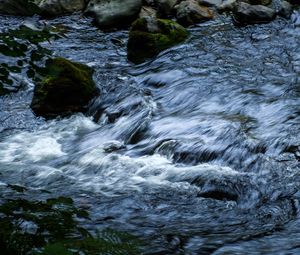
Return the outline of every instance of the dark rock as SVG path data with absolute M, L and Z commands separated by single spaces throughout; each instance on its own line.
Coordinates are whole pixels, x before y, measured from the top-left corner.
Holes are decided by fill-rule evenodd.
M 267 23 L 275 19 L 276 15 L 276 11 L 268 7 L 261 5 L 252 5 L 242 2 L 237 4 L 235 8 L 233 13 L 234 15 L 234 20 L 236 24 L 243 25 L 261 23 Z
M 147 17 L 138 19 L 134 22 L 129 33 L 129 39 L 127 47 L 128 55 L 128 59 L 135 63 L 141 63 L 147 59 L 156 56 L 160 52 L 170 47 L 183 41 L 187 38 L 188 34 L 185 28 L 173 21 L 169 20 L 160 19 L 156 19 L 151 17 Z
M 215 7 L 218 8 L 223 2 L 223 0 L 198 0 L 198 3 L 203 6 Z
M 3 84 L 0 83 L 0 96 L 5 95 L 7 92 L 4 87 Z
M 31 16 L 35 14 L 40 12 L 39 8 L 34 1 L 26 0 L 20 1 L 22 0 L 0 0 L 0 14 L 17 15 L 27 16 Z
M 72 13 L 78 11 L 82 11 L 85 7 L 85 0 L 41 0 L 39 4 L 39 6 L 41 10 L 43 15 L 50 16 L 57 16 L 65 14 Z
M 160 18 L 166 18 L 170 16 L 173 13 L 175 5 L 178 3 L 178 0 L 156 0 L 157 3 L 156 3 L 158 10 L 158 14 Z
M 199 197 L 215 199 L 215 200 L 228 201 L 237 201 L 238 199 L 238 195 L 232 192 L 225 190 L 219 189 L 213 189 L 211 190 L 205 191 L 198 194 Z
M 120 28 L 125 27 L 131 24 L 138 16 L 142 7 L 142 0 L 108 0 L 104 1 L 100 0 L 91 0 L 88 5 L 86 9 L 86 14 L 94 17 L 95 22 L 101 29 L 105 29 Z
M 246 2 L 252 5 L 264 5 L 266 6 L 271 4 L 272 2 L 272 0 L 247 0 L 249 1 L 244 1 L 242 2 Z
M 175 6 L 177 11 L 176 16 L 178 23 L 179 23 L 185 26 L 188 26 L 202 22 L 212 19 L 213 19 L 214 16 L 212 10 L 206 7 L 202 6 L 199 5 L 197 1 L 193 0 L 190 0 L 186 1 L 182 1 L 179 5 Z
M 56 58 L 47 62 L 45 70 L 46 75 L 44 79 L 36 85 L 32 102 L 31 107 L 35 114 L 49 118 L 55 117 L 61 115 L 67 115 L 74 112 L 81 112 L 85 110 L 85 107 L 88 103 L 97 93 L 97 89 L 93 81 L 92 76 L 93 70 L 87 66 L 79 63 L 71 62 L 62 58 Z

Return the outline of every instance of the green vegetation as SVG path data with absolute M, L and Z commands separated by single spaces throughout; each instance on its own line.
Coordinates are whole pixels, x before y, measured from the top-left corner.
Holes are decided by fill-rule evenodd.
M 40 72 L 42 69 L 40 67 L 44 61 L 50 57 L 52 53 L 47 49 L 43 48 L 40 44 L 42 42 L 51 40 L 61 38 L 62 34 L 51 27 L 35 28 L 37 27 L 22 25 L 17 29 L 9 29 L 1 33 L 0 34 L 0 55 L 3 55 L 2 60 L 4 60 L 0 64 L 0 96 L 11 91 L 16 91 L 20 85 L 20 80 L 15 78 L 14 74 L 20 74 L 36 80 L 40 79 Z
M 72 199 L 64 197 L 50 198 L 44 201 L 28 200 L 23 197 L 22 198 L 8 199 L 4 201 L 0 207 L 0 240 L 1 254 L 10 255 L 83 255 L 136 255 L 141 254 L 139 248 L 139 242 L 133 237 L 125 233 L 116 232 L 111 230 L 107 230 L 92 234 L 78 223 L 83 221 L 90 222 L 89 216 L 87 211 L 79 209 L 75 207 Z M 22 193 L 28 189 L 15 185 L 8 185 L 13 191 Z

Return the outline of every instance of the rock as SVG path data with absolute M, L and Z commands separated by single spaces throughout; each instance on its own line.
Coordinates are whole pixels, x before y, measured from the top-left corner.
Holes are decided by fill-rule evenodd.
M 153 18 L 157 17 L 157 13 L 156 10 L 151 7 L 147 6 L 143 6 L 139 14 L 139 18 L 148 17 L 155 17 Z
M 186 1 L 182 1 L 179 5 L 175 6 L 177 11 L 176 16 L 178 23 L 179 23 L 185 26 L 189 26 L 195 24 L 209 20 L 213 18 L 213 13 L 209 8 L 202 6 L 199 5 L 197 1 L 193 0 L 190 0 Z
M 31 16 L 39 12 L 40 11 L 37 5 L 34 1 L 26 0 L 21 1 L 19 0 L 0 0 L 0 14 L 17 15 L 27 16 Z
M 161 18 L 165 18 L 170 16 L 174 10 L 175 5 L 178 3 L 178 0 L 156 0 L 156 4 L 158 9 L 158 16 Z
M 246 2 L 250 4 L 253 5 L 264 5 L 266 6 L 271 4 L 272 2 L 272 0 L 249 0 Z M 243 1 L 245 2 L 247 1 Z
M 50 118 L 62 115 L 67 115 L 74 112 L 81 112 L 85 110 L 85 107 L 88 103 L 97 93 L 97 89 L 93 81 L 92 76 L 93 70 L 88 66 L 61 58 L 56 58 L 46 62 L 45 77 L 41 82 L 37 83 L 35 88 L 31 107 L 36 115 Z
M 39 6 L 43 14 L 47 16 L 57 16 L 78 11 L 82 11 L 85 7 L 85 0 L 41 0 L 39 4 Z
M 268 7 L 261 5 L 251 5 L 243 2 L 239 2 L 234 9 L 233 13 L 235 22 L 240 25 L 254 24 L 257 23 L 266 23 L 271 21 L 275 19 L 276 15 L 276 11 Z
M 231 11 L 235 8 L 237 1 L 238 0 L 227 0 L 223 1 L 221 5 L 218 8 L 217 6 L 218 11 L 222 13 L 222 12 Z
M 218 8 L 223 2 L 223 0 L 198 0 L 198 3 L 203 6 L 215 7 Z
M 300 3 L 300 1 L 298 0 L 289 0 L 290 3 L 295 5 L 299 5 Z
M 103 148 L 104 152 L 109 153 L 116 151 L 118 151 L 126 148 L 125 144 L 122 142 L 114 140 L 115 141 L 110 141 L 105 143 L 103 146 Z
M 2 83 L 0 83 L 0 96 L 5 95 L 7 92 L 4 87 Z
M 293 12 L 291 16 L 291 20 L 293 25 L 297 27 L 300 27 L 300 13 L 298 12 Z
M 279 5 L 278 15 L 279 15 L 285 18 L 290 18 L 291 15 L 293 11 L 292 6 L 289 2 L 282 0 L 284 1 L 280 1 L 280 7 Z
M 131 24 L 138 16 L 140 12 L 142 5 L 142 0 L 91 0 L 88 5 L 86 10 L 86 14 L 94 17 L 96 23 L 100 28 L 105 29 L 119 28 L 127 26 Z
M 154 1 L 155 3 L 155 0 L 143 0 L 142 3 L 144 5 L 150 6 L 154 6 L 155 5 Z
M 140 18 L 134 22 L 129 33 L 129 39 L 127 47 L 128 55 L 128 59 L 135 63 L 141 63 L 147 59 L 156 56 L 160 52 L 170 47 L 183 41 L 187 38 L 188 34 L 185 28 L 175 22 L 170 20 L 158 19 L 148 17 L 146 18 Z

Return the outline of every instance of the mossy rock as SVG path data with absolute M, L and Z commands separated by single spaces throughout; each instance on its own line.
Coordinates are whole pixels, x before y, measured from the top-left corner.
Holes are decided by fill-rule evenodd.
M 165 19 L 158 19 L 151 17 L 144 17 L 138 19 L 133 23 L 129 33 L 129 39 L 127 47 L 128 59 L 136 64 L 144 62 L 147 59 L 154 57 L 162 51 L 184 41 L 187 37 L 188 33 L 186 29 L 177 23 L 173 21 Z
M 33 101 L 32 99 L 31 107 L 36 115 L 51 118 L 58 116 L 64 116 L 76 112 L 81 112 L 85 111 L 87 103 L 96 95 L 98 91 L 92 78 L 93 70 L 89 67 L 85 65 L 67 60 L 63 58 L 57 58 L 47 61 L 45 71 L 45 76 L 42 81 L 37 83 L 34 92 Z

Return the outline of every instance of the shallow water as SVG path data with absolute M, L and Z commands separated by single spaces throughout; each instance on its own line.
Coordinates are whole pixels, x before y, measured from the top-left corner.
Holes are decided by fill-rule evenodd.
M 92 102 L 87 116 L 76 114 L 68 118 L 49 121 L 35 118 L 29 107 L 33 86 L 30 82 L 19 92 L 0 98 L 0 187 L 3 197 L 11 196 L 5 184 L 20 184 L 30 189 L 34 198 L 44 197 L 38 190 L 46 190 L 55 195 L 71 196 L 79 207 L 86 208 L 90 211 L 94 223 L 90 229 L 107 227 L 128 232 L 146 240 L 145 254 L 246 254 L 296 254 L 300 252 L 299 188 L 300 184 L 300 87 L 299 83 L 300 61 L 299 47 L 300 41 L 299 13 L 295 12 L 290 20 L 277 20 L 269 24 L 240 28 L 235 28 L 227 17 L 190 29 L 190 37 L 185 43 L 167 50 L 151 61 L 136 66 L 126 61 L 126 49 L 127 31 L 105 34 L 90 25 L 90 20 L 75 15 L 50 21 L 50 24 L 63 24 L 67 29 L 66 38 L 42 44 L 53 51 L 55 55 L 86 63 L 96 70 L 94 78 L 102 94 Z M 0 17 L 2 27 L 20 25 L 21 19 Z

